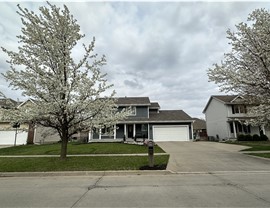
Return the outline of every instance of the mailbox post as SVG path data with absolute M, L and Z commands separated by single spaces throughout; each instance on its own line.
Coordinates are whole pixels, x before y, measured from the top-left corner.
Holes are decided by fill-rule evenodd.
M 148 140 L 148 155 L 149 163 L 149 167 L 154 167 L 154 142 L 150 140 L 149 142 Z

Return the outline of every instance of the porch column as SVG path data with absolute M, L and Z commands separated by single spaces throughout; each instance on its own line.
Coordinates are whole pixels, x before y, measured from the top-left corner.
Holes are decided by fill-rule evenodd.
M 136 124 L 133 124 L 133 136 L 135 139 L 136 133 Z
M 89 139 L 88 142 L 90 142 L 93 138 L 93 132 L 92 127 L 89 131 L 89 136 L 88 134 Z
M 147 126 L 148 124 L 148 138 L 147 138 L 149 141 L 150 137 L 150 124 L 148 122 Z
M 116 138 L 116 125 L 114 125 L 114 141 Z
M 99 129 L 99 140 L 101 140 L 101 135 L 102 131 L 100 127 Z
M 124 126 L 124 135 L 127 140 L 127 132 L 126 134 L 127 130 L 127 127 L 125 123 Z
M 236 128 L 235 123 L 235 121 L 233 121 L 233 128 L 234 134 L 234 138 L 237 138 Z

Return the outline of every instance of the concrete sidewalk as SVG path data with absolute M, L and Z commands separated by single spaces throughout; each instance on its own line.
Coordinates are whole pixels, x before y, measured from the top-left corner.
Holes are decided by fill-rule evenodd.
M 67 155 L 67 157 L 94 157 L 115 156 L 148 156 L 148 154 L 146 153 L 140 153 L 138 154 L 81 154 Z M 29 158 L 34 157 L 59 157 L 59 155 L 0 155 L 0 158 L 20 158 L 25 157 Z M 155 153 L 156 156 L 161 155 L 170 155 L 167 153 Z

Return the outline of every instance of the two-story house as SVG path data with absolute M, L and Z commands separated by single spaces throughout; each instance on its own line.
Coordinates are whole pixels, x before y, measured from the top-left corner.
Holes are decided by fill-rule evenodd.
M 193 130 L 193 119 L 182 110 L 160 110 L 160 105 L 156 102 L 150 102 L 149 97 L 118 97 L 117 100 L 117 105 L 119 110 L 126 108 L 131 109 L 131 115 L 124 120 L 119 122 L 115 125 L 113 129 L 108 130 L 108 134 L 106 131 L 107 129 L 96 129 L 90 136 L 90 141 L 93 140 L 112 139 L 116 140 L 135 139 L 152 139 L 155 141 L 188 141 L 192 140 Z
M 237 135 L 242 134 L 251 134 L 249 135 L 257 134 L 259 135 L 261 130 L 265 133 L 264 127 L 246 125 L 245 122 L 246 120 L 250 119 L 247 114 L 247 110 L 244 98 L 240 96 L 236 95 L 214 95 L 216 96 L 211 96 L 206 106 L 203 111 L 205 115 L 206 119 L 206 124 L 208 136 L 217 138 L 218 139 L 222 139 L 237 138 Z

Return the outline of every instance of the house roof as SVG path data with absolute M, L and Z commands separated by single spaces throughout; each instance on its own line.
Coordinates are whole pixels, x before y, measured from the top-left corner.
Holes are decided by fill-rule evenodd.
M 212 100 L 213 99 L 218 100 L 218 101 L 223 103 L 226 104 L 242 103 L 244 102 L 240 101 L 242 102 L 236 102 L 237 98 L 243 98 L 242 96 L 238 95 L 212 95 L 208 101 L 205 108 L 204 107 L 203 113 L 205 113 L 208 107 Z
M 1 98 L 0 101 L 0 106 L 3 108 L 7 108 L 16 107 L 18 104 L 19 103 L 14 100 L 9 98 Z
M 236 98 L 239 96 L 237 95 L 213 95 L 215 96 L 210 96 L 217 99 L 221 101 L 226 103 L 231 102 Z
M 164 121 L 168 122 L 169 121 L 173 122 L 182 121 L 192 121 L 192 118 L 182 110 L 162 110 L 158 112 L 160 113 L 150 113 L 149 116 L 149 120 L 152 121 L 157 121 L 161 122 Z
M 120 106 L 151 106 L 149 97 L 117 97 L 119 98 L 115 98 L 117 99 L 116 104 Z
M 151 102 L 150 110 L 151 109 L 159 109 L 160 107 L 159 103 L 157 102 Z
M 193 129 L 196 130 L 206 129 L 206 121 L 202 119 L 196 118 L 194 118 L 192 119 L 196 121 L 193 123 Z

